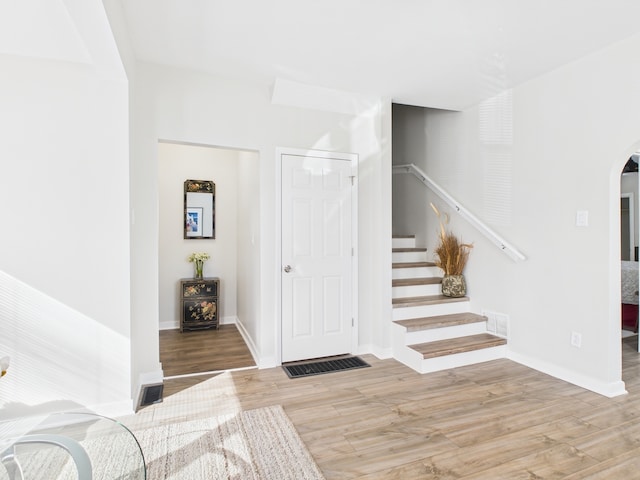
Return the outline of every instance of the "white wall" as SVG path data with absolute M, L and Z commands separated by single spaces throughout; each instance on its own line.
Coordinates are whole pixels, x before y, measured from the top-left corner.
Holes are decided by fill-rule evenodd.
M 127 82 L 100 2 L 67 5 L 73 18 L 87 21 L 78 27 L 91 55 L 92 63 L 84 64 L 0 55 L 0 172 L 0 219 L 3 234 L 0 238 L 0 354 L 13 357 L 9 373 L 0 384 L 1 416 L 27 414 L 34 408 L 59 408 L 63 405 L 83 405 L 104 413 L 127 412 L 132 410 L 129 293 L 128 116 Z
M 237 247 L 238 251 L 237 260 L 237 319 L 236 324 L 243 334 L 255 359 L 259 359 L 259 348 L 255 343 L 260 337 L 260 307 L 261 303 L 260 280 L 260 217 L 261 213 L 260 198 L 259 157 L 256 152 L 240 151 L 238 157 L 238 173 L 237 206 L 238 216 Z
M 637 52 L 640 47 L 640 35 L 635 37 L 561 68 L 462 113 L 426 111 L 426 172 L 528 257 L 524 263 L 515 263 L 500 253 L 481 236 L 455 218 L 451 224 L 464 239 L 476 243 L 467 271 L 469 290 L 474 311 L 485 309 L 508 314 L 511 320 L 509 347 L 514 359 L 609 396 L 625 392 L 621 377 L 620 327 L 619 214 L 620 171 L 640 142 L 640 90 L 634 80 L 640 73 Z M 589 227 L 576 227 L 575 220 L 577 210 L 589 211 Z M 582 333 L 582 348 L 570 346 L 571 332 Z
M 146 272 L 147 284 L 135 283 L 133 294 L 134 304 L 151 306 L 147 311 L 136 307 L 136 322 L 146 325 L 149 333 L 158 329 L 158 317 L 153 305 L 158 303 L 158 294 L 152 287 L 157 274 L 158 251 L 154 246 L 158 223 L 156 202 L 158 188 L 154 180 L 158 168 L 156 147 L 158 139 L 259 151 L 259 232 L 252 233 L 251 253 L 260 252 L 255 274 L 259 276 L 259 291 L 254 291 L 255 284 L 242 290 L 252 298 L 239 299 L 240 303 L 253 302 L 257 311 L 249 313 L 246 328 L 258 351 L 261 366 L 274 365 L 278 357 L 275 323 L 277 319 L 275 295 L 280 269 L 276 264 L 275 185 L 275 149 L 279 146 L 359 153 L 360 261 L 360 345 L 384 351 L 388 350 L 388 328 L 390 316 L 390 274 L 378 273 L 390 266 L 390 204 L 384 196 L 389 189 L 384 182 L 390 182 L 390 152 L 386 152 L 388 127 L 381 120 L 388 112 L 379 108 L 356 115 L 339 114 L 270 104 L 269 87 L 245 84 L 209 75 L 139 63 L 136 68 L 136 88 L 133 199 L 137 222 L 142 218 L 146 226 L 134 240 L 134 269 Z M 251 282 L 245 266 L 240 273 L 243 282 Z M 150 365 L 153 352 L 146 352 Z
M 220 278 L 219 319 L 220 323 L 235 323 L 237 314 L 237 246 L 238 242 L 237 227 L 238 212 L 237 205 L 239 151 L 201 146 L 160 142 L 158 147 L 159 229 L 159 325 L 161 329 L 179 328 L 180 313 L 179 296 L 179 278 L 193 278 L 194 264 L 187 261 L 187 257 L 194 252 L 208 252 L 212 258 L 204 263 L 204 276 Z M 182 219 L 184 215 L 184 183 L 186 179 L 209 180 L 215 182 L 215 239 L 184 239 Z

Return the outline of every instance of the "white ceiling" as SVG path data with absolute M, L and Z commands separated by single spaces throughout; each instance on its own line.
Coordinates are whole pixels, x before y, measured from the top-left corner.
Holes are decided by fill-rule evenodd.
M 640 31 L 640 0 L 121 0 L 136 57 L 143 61 L 202 71 L 248 81 L 272 85 L 276 78 L 355 93 L 388 97 L 397 103 L 453 109 L 461 109 Z

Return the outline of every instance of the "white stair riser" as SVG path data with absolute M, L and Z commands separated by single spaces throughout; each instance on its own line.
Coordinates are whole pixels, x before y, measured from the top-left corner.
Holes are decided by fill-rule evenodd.
M 416 252 L 392 252 L 392 260 L 394 263 L 407 262 L 418 262 L 427 261 L 427 252 L 423 251 L 418 251 Z
M 462 301 L 460 302 L 443 303 L 437 304 L 406 307 L 394 307 L 392 314 L 393 320 L 402 320 L 414 318 L 428 317 L 432 316 L 466 312 L 470 311 L 470 305 L 469 301 Z
M 414 350 L 407 347 L 405 341 L 405 328 L 396 324 L 392 324 L 391 333 L 391 341 L 393 358 L 406 365 L 416 371 L 418 371 L 422 366 L 423 359 L 421 354 Z
M 421 367 L 417 370 L 421 373 L 428 373 L 480 363 L 498 359 L 506 358 L 507 353 L 507 349 L 506 345 L 502 345 L 494 347 L 468 352 L 421 360 Z
M 398 298 L 411 297 L 422 296 L 437 295 L 441 293 L 441 283 L 436 283 L 434 284 L 403 286 L 392 287 L 392 298 Z
M 429 342 L 485 333 L 487 333 L 486 326 L 486 322 L 478 322 L 476 323 L 468 324 L 425 330 L 410 332 L 405 332 L 405 345 L 412 345 Z
M 392 238 L 392 248 L 415 248 L 416 244 L 415 238 L 411 238 Z
M 436 267 L 411 267 L 409 268 L 392 268 L 392 279 L 418 278 L 440 276 L 442 276 L 442 270 Z

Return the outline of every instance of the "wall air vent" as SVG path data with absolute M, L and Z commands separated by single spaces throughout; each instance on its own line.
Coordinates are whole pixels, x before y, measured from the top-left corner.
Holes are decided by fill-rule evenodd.
M 148 385 L 143 385 L 139 403 L 138 408 L 162 402 L 163 396 L 163 384 L 162 383 L 158 384 Z

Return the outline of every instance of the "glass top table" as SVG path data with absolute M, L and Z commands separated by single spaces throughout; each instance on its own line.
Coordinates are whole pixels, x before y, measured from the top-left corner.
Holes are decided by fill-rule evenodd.
M 76 480 L 142 480 L 146 479 L 146 469 L 144 457 L 138 441 L 130 430 L 116 420 L 90 413 L 75 413 L 65 412 L 0 421 L 0 459 L 3 465 L 0 469 L 0 480 Z

